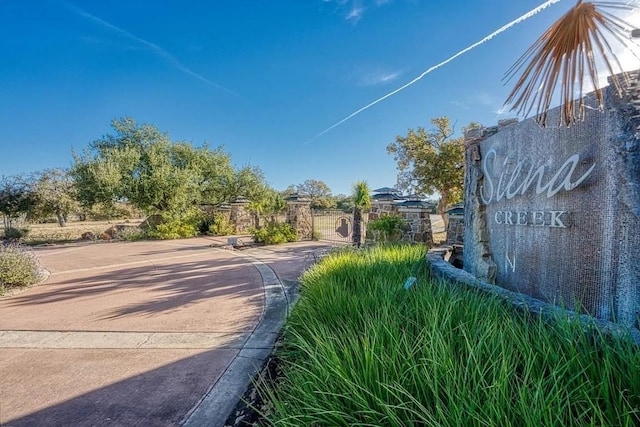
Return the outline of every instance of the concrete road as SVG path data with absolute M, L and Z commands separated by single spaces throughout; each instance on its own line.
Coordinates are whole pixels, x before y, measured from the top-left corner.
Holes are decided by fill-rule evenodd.
M 265 292 L 265 274 L 270 272 L 276 298 L 283 281 L 294 283 L 301 271 L 313 262 L 315 252 L 323 250 L 321 245 L 305 243 L 270 249 L 234 251 L 212 247 L 213 239 L 197 238 L 188 240 L 53 246 L 35 250 L 41 264 L 52 273 L 43 284 L 0 300 L 0 426 L 60 425 L 69 426 L 117 425 L 121 426 L 201 425 L 213 417 L 231 409 L 242 387 L 219 389 L 215 387 L 233 366 L 241 369 L 232 380 L 246 382 L 253 365 L 238 363 L 249 342 L 263 358 L 268 353 L 286 313 L 287 306 L 269 304 L 269 292 Z M 274 318 L 268 329 L 264 329 L 265 318 Z

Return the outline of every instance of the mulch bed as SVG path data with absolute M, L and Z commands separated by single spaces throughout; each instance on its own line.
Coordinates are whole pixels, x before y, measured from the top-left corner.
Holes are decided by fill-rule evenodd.
M 266 425 L 264 414 L 268 413 L 269 409 L 256 390 L 255 381 L 250 384 L 226 422 L 224 427 L 236 427 L 257 426 Z M 274 383 L 278 377 L 282 375 L 278 357 L 271 355 L 257 378 L 269 384 Z

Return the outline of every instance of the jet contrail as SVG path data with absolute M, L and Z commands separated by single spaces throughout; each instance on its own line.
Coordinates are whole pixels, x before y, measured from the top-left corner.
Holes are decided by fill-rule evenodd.
M 103 20 L 91 14 L 68 2 L 64 2 L 65 6 L 74 12 L 83 17 L 93 21 L 115 32 L 125 36 L 149 48 L 158 55 L 170 63 L 173 67 L 211 86 L 235 96 L 240 96 L 239 94 L 216 83 L 193 71 L 182 63 L 174 56 L 159 46 L 153 43 L 139 37 L 117 26 Z
M 531 17 L 550 6 L 562 0 L 549 0 L 516 19 L 501 27 L 479 41 L 462 50 L 445 60 L 431 67 L 409 82 L 398 88 L 375 100 L 352 113 L 338 122 L 317 134 L 304 143 L 307 144 L 313 141 L 349 120 L 355 116 L 384 100 L 394 95 L 412 85 L 420 80 L 425 76 L 435 70 L 445 65 L 460 56 L 492 39 L 503 32 L 525 20 Z

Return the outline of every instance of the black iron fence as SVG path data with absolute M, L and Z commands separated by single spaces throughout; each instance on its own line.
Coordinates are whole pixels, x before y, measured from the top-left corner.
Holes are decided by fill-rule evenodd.
M 346 212 L 341 210 L 331 209 L 321 210 L 312 210 L 314 238 L 321 240 L 337 241 L 342 242 L 351 243 L 353 238 L 354 217 L 352 212 Z M 366 228 L 366 214 L 363 215 L 362 234 L 364 240 Z

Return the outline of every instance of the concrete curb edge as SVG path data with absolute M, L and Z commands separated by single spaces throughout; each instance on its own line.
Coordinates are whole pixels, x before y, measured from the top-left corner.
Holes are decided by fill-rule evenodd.
M 289 308 L 289 302 L 283 285 L 274 270 L 267 264 L 251 256 L 239 253 L 251 262 L 261 275 L 265 299 L 265 308 L 259 323 L 246 340 L 242 348 L 223 373 L 202 398 L 187 414 L 180 424 L 189 427 L 212 426 L 223 426 L 247 388 L 251 380 L 259 373 L 268 357 L 271 353 L 278 335 L 286 319 Z

